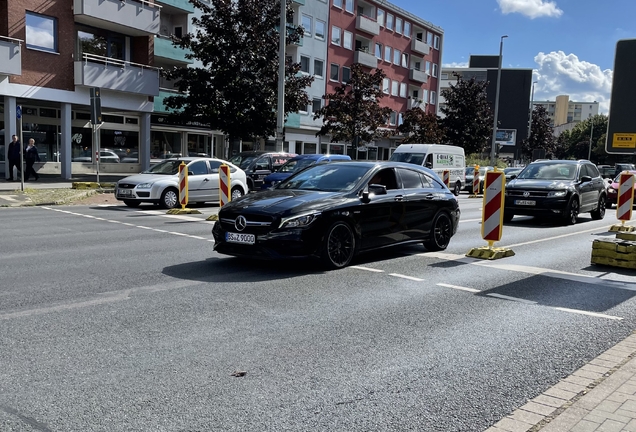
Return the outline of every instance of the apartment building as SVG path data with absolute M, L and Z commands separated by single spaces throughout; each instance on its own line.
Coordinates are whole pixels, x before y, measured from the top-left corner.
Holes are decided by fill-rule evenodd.
M 552 101 L 533 101 L 533 107 L 542 106 L 546 109 L 548 115 L 554 127 L 572 123 L 576 124 L 598 114 L 599 110 L 599 103 L 595 101 L 591 102 L 574 102 L 569 100 L 569 95 L 559 95 Z

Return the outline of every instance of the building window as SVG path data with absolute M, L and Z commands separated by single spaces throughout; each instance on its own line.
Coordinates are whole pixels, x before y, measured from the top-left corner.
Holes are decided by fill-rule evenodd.
M 429 30 L 427 33 L 427 37 L 426 42 L 429 46 L 432 46 L 433 36 L 433 32 L 432 34 Z
M 439 51 L 440 45 L 440 37 L 438 36 L 434 36 L 434 41 L 433 45 L 434 49 L 438 49 Z
M 338 8 L 342 9 L 342 0 L 333 0 L 333 6 L 337 7 Z
M 381 9 L 377 9 L 377 22 L 380 26 L 384 27 L 385 14 L 384 10 Z
M 319 78 L 324 78 L 324 62 L 321 60 L 315 59 L 314 62 L 314 76 L 318 77 Z
M 402 53 L 401 64 L 401 66 L 407 68 L 409 67 L 408 58 L 408 54 L 406 53 Z
M 400 113 L 398 115 L 398 126 L 401 125 L 402 125 L 403 121 L 403 115 L 404 114 Z
M 31 48 L 53 52 L 58 52 L 57 23 L 57 19 L 55 18 L 29 12 L 27 12 L 25 17 L 26 31 L 26 42 L 27 48 Z
M 344 33 L 343 44 L 343 48 L 351 50 L 353 47 L 353 34 L 350 32 L 345 30 Z
M 395 26 L 395 32 L 399 34 L 403 33 L 402 32 L 403 19 L 396 17 Z
M 407 87 L 405 83 L 400 83 L 399 94 L 400 97 L 406 98 L 407 96 Z
M 384 60 L 390 63 L 391 61 L 391 47 L 387 46 L 385 46 L 384 56 Z
M 410 38 L 411 34 L 411 25 L 409 22 L 405 21 L 404 24 L 404 30 L 403 35 Z
M 438 75 L 438 66 L 437 64 L 433 64 L 432 71 L 432 75 L 433 77 L 437 77 Z
M 397 113 L 395 111 L 391 111 L 389 122 L 390 125 L 396 125 L 396 121 Z
M 423 89 L 423 100 L 425 103 L 429 103 L 428 97 L 429 97 L 428 91 L 427 89 Z
M 393 54 L 393 63 L 396 65 L 400 65 L 401 58 L 401 54 L 400 50 L 394 49 Z
M 389 30 L 393 30 L 393 22 L 394 16 L 391 14 L 387 14 L 386 19 L 386 28 Z
M 339 81 L 339 65 L 337 64 L 333 64 L 333 62 L 330 66 L 330 80 L 335 81 Z
M 399 84 L 397 81 L 393 80 L 391 84 L 391 95 L 394 96 L 398 96 L 398 88 Z
M 323 40 L 325 39 L 325 34 L 326 24 L 324 21 L 316 20 L 315 25 L 315 35 L 316 39 Z
M 425 67 L 425 71 L 427 75 L 430 75 L 431 73 L 431 63 L 428 61 L 426 61 Z
M 390 93 L 389 89 L 390 85 L 390 81 L 388 78 L 384 78 L 383 81 L 383 85 L 382 89 L 383 93 L 388 95 Z
M 332 26 L 331 38 L 331 42 L 332 44 L 340 46 L 341 44 L 341 31 L 340 27 Z
M 322 99 L 318 98 L 314 98 L 312 104 L 312 111 L 313 113 L 317 113 L 322 107 Z
M 342 67 L 342 82 L 344 83 L 348 83 L 350 80 L 351 76 L 351 72 L 350 68 L 346 67 Z
M 375 56 L 379 59 L 381 60 L 382 58 L 382 44 L 378 43 L 376 43 L 375 46 Z
M 431 105 L 435 105 L 436 103 L 436 93 L 435 91 L 431 91 L 430 94 L 430 103 Z
M 122 60 L 125 60 L 125 37 L 112 33 L 106 30 L 99 29 L 81 26 L 78 26 L 77 35 L 77 50 L 77 58 L 82 58 L 83 54 L 92 54 L 98 56 Z
M 301 72 L 308 74 L 310 73 L 310 58 L 306 56 L 301 55 L 300 58 Z
M 345 0 L 345 10 L 348 12 L 353 13 L 354 3 L 354 1 L 352 0 Z
M 304 29 L 304 35 L 310 37 L 312 36 L 312 17 L 303 14 L 302 17 L 302 22 L 301 24 Z

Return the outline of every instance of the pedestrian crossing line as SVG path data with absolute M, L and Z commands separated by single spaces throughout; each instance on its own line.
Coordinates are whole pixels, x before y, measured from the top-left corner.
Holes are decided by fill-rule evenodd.
M 481 292 L 481 291 L 477 289 L 460 286 L 443 283 L 437 283 L 438 286 L 449 288 L 475 293 Z

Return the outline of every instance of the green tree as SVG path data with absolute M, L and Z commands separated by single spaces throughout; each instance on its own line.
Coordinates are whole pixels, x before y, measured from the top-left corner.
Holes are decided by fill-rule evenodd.
M 608 116 L 601 114 L 589 118 L 579 123 L 570 130 L 564 131 L 559 137 L 557 141 L 558 147 L 557 153 L 561 158 L 576 159 L 586 159 L 591 158 L 595 163 L 599 164 L 611 159 L 610 155 L 605 152 L 605 136 L 608 124 Z
M 397 127 L 398 132 L 404 135 L 403 143 L 427 143 L 436 144 L 443 143 L 445 135 L 440 123 L 439 117 L 432 113 L 427 113 L 419 107 L 406 110 L 403 116 L 403 123 Z
M 174 44 L 190 51 L 186 58 L 200 61 L 201 67 L 174 68 L 166 73 L 167 78 L 175 81 L 176 88 L 185 94 L 168 97 L 164 100 L 165 106 L 176 111 L 173 115 L 185 120 L 196 120 L 210 123 L 211 127 L 227 133 L 231 140 L 242 139 L 248 140 L 275 135 L 276 123 L 278 80 L 278 61 L 280 2 L 275 0 L 245 0 L 239 1 L 211 0 L 210 5 L 196 0 L 189 1 L 203 12 L 200 18 L 193 18 L 195 32 L 186 35 Z M 285 114 L 305 109 L 310 100 L 305 89 L 314 79 L 299 73 L 301 65 L 287 61 L 286 65 Z M 287 44 L 298 43 L 303 34 L 301 26 L 287 29 Z M 292 0 L 287 0 L 287 22 L 292 22 L 293 17 Z
M 489 148 L 492 141 L 493 115 L 490 105 L 487 100 L 486 88 L 489 83 L 485 81 L 465 80 L 458 76 L 457 83 L 442 91 L 441 95 L 445 98 L 445 105 L 441 110 L 445 117 L 441 120 L 446 136 L 446 141 L 453 145 L 463 147 L 466 154 L 477 153 L 483 153 Z
M 331 142 L 349 142 L 361 146 L 387 134 L 378 129 L 387 124 L 392 109 L 386 107 L 380 107 L 379 102 L 384 95 L 381 88 L 385 75 L 382 70 L 377 69 L 372 73 L 365 72 L 360 64 L 352 64 L 350 81 L 335 88 L 333 93 L 327 94 L 323 97 L 327 102 L 319 111 L 314 114 L 314 119 L 323 118 L 323 125 L 316 135 L 331 135 Z
M 546 157 L 551 158 L 555 156 L 556 148 L 556 140 L 553 133 L 553 129 L 551 125 L 551 121 L 544 106 L 538 106 L 533 109 L 530 136 L 522 141 L 521 145 L 522 149 L 522 155 L 528 158 L 532 157 L 533 150 L 538 149 L 545 150 Z

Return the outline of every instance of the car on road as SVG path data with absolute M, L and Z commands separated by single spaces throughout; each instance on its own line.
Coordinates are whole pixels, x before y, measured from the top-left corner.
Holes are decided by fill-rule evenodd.
M 137 207 L 142 203 L 154 203 L 168 209 L 176 207 L 179 203 L 178 175 L 180 166 L 182 162 L 186 164 L 188 172 L 188 193 L 189 203 L 219 202 L 219 168 L 223 163 L 230 166 L 230 192 L 232 201 L 247 193 L 247 181 L 245 173 L 239 168 L 223 160 L 214 158 L 186 157 L 181 158 L 169 159 L 152 166 L 147 171 L 121 179 L 117 182 L 115 190 L 115 197 L 130 207 Z
M 545 160 L 532 162 L 514 179 L 509 182 L 505 190 L 504 222 L 510 222 L 515 215 L 527 215 L 548 218 L 557 218 L 567 224 L 575 224 L 579 214 L 589 212 L 594 220 L 603 219 L 606 211 L 607 196 L 605 183 L 597 167 L 588 160 Z
M 620 172 L 611 182 L 607 189 L 607 208 L 611 208 L 612 206 L 617 204 L 617 199 L 620 180 Z M 628 170 L 626 171 L 622 171 L 632 174 L 636 175 L 636 170 Z
M 430 251 L 445 250 L 457 229 L 460 216 L 460 211 L 457 199 L 432 170 L 412 164 L 396 162 L 344 161 L 338 163 L 316 164 L 298 172 L 271 189 L 247 195 L 222 207 L 212 231 L 215 242 L 214 250 L 222 254 L 252 258 L 277 259 L 319 257 L 328 268 L 346 267 L 357 253 L 410 242 L 422 243 Z
M 326 163 L 334 161 L 338 161 L 351 160 L 350 156 L 346 155 L 334 155 L 312 154 L 305 154 L 296 156 L 286 162 L 273 173 L 265 177 L 261 186 L 261 189 L 268 189 L 290 176 L 294 173 L 308 166 L 319 163 Z
M 275 171 L 289 160 L 298 155 L 289 153 L 281 152 L 251 151 L 248 151 L 237 154 L 229 159 L 230 162 L 244 170 L 247 176 L 248 186 L 250 191 L 260 190 L 264 179 L 266 177 Z
M 523 168 L 521 167 L 507 167 L 509 168 L 504 168 L 503 172 L 504 172 L 506 184 L 514 177 L 515 177 L 521 172 Z
M 465 183 L 464 190 L 470 193 L 474 192 L 473 191 L 473 185 L 475 166 L 466 167 L 465 172 Z M 493 171 L 495 167 L 489 166 L 481 166 L 479 169 L 479 175 L 480 179 L 479 188 L 479 193 L 483 193 L 483 185 L 485 177 L 485 173 L 488 171 Z

